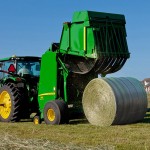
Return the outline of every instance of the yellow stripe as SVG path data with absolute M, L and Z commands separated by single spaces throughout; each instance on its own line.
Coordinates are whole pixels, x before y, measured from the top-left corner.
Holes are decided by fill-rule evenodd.
M 55 92 L 50 92 L 52 93 L 46 93 L 38 95 L 39 96 L 44 96 L 55 95 Z
M 86 51 L 86 35 L 87 37 L 86 32 L 86 27 L 84 27 L 84 51 Z

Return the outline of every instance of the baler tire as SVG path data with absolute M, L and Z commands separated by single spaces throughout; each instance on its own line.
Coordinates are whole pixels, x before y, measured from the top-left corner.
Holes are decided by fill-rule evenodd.
M 68 124 L 69 122 L 68 108 L 67 104 L 65 104 L 67 103 L 63 101 L 65 100 L 55 100 L 55 101 L 59 107 L 61 111 L 61 113 L 62 119 L 61 117 L 62 121 L 61 119 L 61 124 Z
M 0 121 L 3 122 L 16 122 L 20 120 L 20 106 L 21 98 L 20 93 L 17 87 L 14 83 L 10 83 L 3 85 L 0 89 Z
M 40 116 L 34 116 L 33 121 L 34 124 L 36 125 L 41 124 L 41 120 Z
M 63 100 L 55 100 L 53 101 L 47 102 L 44 108 L 44 120 L 46 124 L 56 125 L 63 124 L 68 122 L 68 108 L 66 104 Z

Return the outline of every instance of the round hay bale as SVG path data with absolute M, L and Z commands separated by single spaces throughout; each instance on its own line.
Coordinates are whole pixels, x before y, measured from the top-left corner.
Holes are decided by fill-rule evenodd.
M 91 124 L 96 125 L 103 126 L 107 126 L 119 124 L 127 124 L 137 122 L 143 119 L 145 115 L 147 108 L 147 98 L 146 93 L 142 84 L 136 79 L 128 77 L 129 78 L 120 77 L 122 78 L 101 78 L 93 79 L 93 80 L 89 82 L 84 91 L 82 100 L 83 108 L 86 117 Z

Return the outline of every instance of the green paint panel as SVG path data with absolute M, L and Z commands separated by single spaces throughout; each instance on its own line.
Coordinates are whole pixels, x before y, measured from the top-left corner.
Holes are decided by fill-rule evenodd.
M 6 58 L 2 58 L 1 57 L 0 62 L 5 61 L 11 60 L 12 57 L 8 57 Z
M 67 49 L 68 51 L 69 45 L 70 42 L 69 41 L 70 34 L 69 36 L 70 32 L 69 34 L 70 29 L 69 28 L 65 28 L 64 26 L 61 37 L 61 40 L 65 39 L 65 42 L 61 42 L 60 46 L 62 50 L 66 51 Z
M 72 24 L 71 28 L 71 32 L 70 36 L 71 38 L 70 45 L 71 43 L 70 48 L 71 46 L 70 51 L 75 53 L 76 52 L 81 53 L 78 55 L 82 54 L 80 55 L 84 54 L 83 45 L 84 45 L 83 38 L 83 23 L 78 23 L 80 24 Z
M 80 12 L 75 12 L 73 16 L 72 22 L 75 23 L 73 22 L 77 22 L 90 21 L 88 20 L 92 21 L 102 19 L 108 18 L 120 20 L 125 21 L 125 19 L 124 15 L 118 14 L 106 13 L 102 12 L 88 11 L 78 11 Z
M 60 42 L 60 52 L 63 53 L 71 54 L 72 55 L 83 56 L 85 55 L 84 46 L 84 26 L 85 26 L 84 22 L 80 22 L 78 23 L 74 23 L 70 24 L 69 22 L 69 27 L 67 29 L 63 28 L 63 30 Z M 94 48 L 93 46 L 92 48 Z
M 43 54 L 41 63 L 40 78 L 39 84 L 38 99 L 39 104 L 41 113 L 43 113 L 43 109 L 46 103 L 51 100 L 55 100 L 56 98 L 57 81 L 57 68 L 56 53 L 50 52 L 52 51 L 48 51 L 44 54 Z
M 95 57 L 96 52 L 94 48 L 95 45 L 94 42 L 95 44 L 94 39 L 93 29 L 91 28 L 87 28 L 87 38 L 86 36 L 87 40 L 86 44 L 87 44 L 86 56 L 91 58 L 96 57 L 96 55 Z

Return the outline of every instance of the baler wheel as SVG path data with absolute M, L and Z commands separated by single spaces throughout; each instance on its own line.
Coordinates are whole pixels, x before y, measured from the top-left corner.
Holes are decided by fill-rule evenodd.
M 14 122 L 19 121 L 20 103 L 20 94 L 18 88 L 14 85 L 16 84 L 11 83 L 8 83 L 8 84 L 1 87 L 0 90 L 0 121 L 5 122 Z
M 52 101 L 47 103 L 46 104 L 44 108 L 44 120 L 46 124 L 51 124 L 51 125 L 67 123 L 68 114 L 67 116 L 68 109 L 66 103 L 62 100 L 54 100 L 56 101 Z
M 35 125 L 41 124 L 41 120 L 40 116 L 34 116 L 33 121 Z

